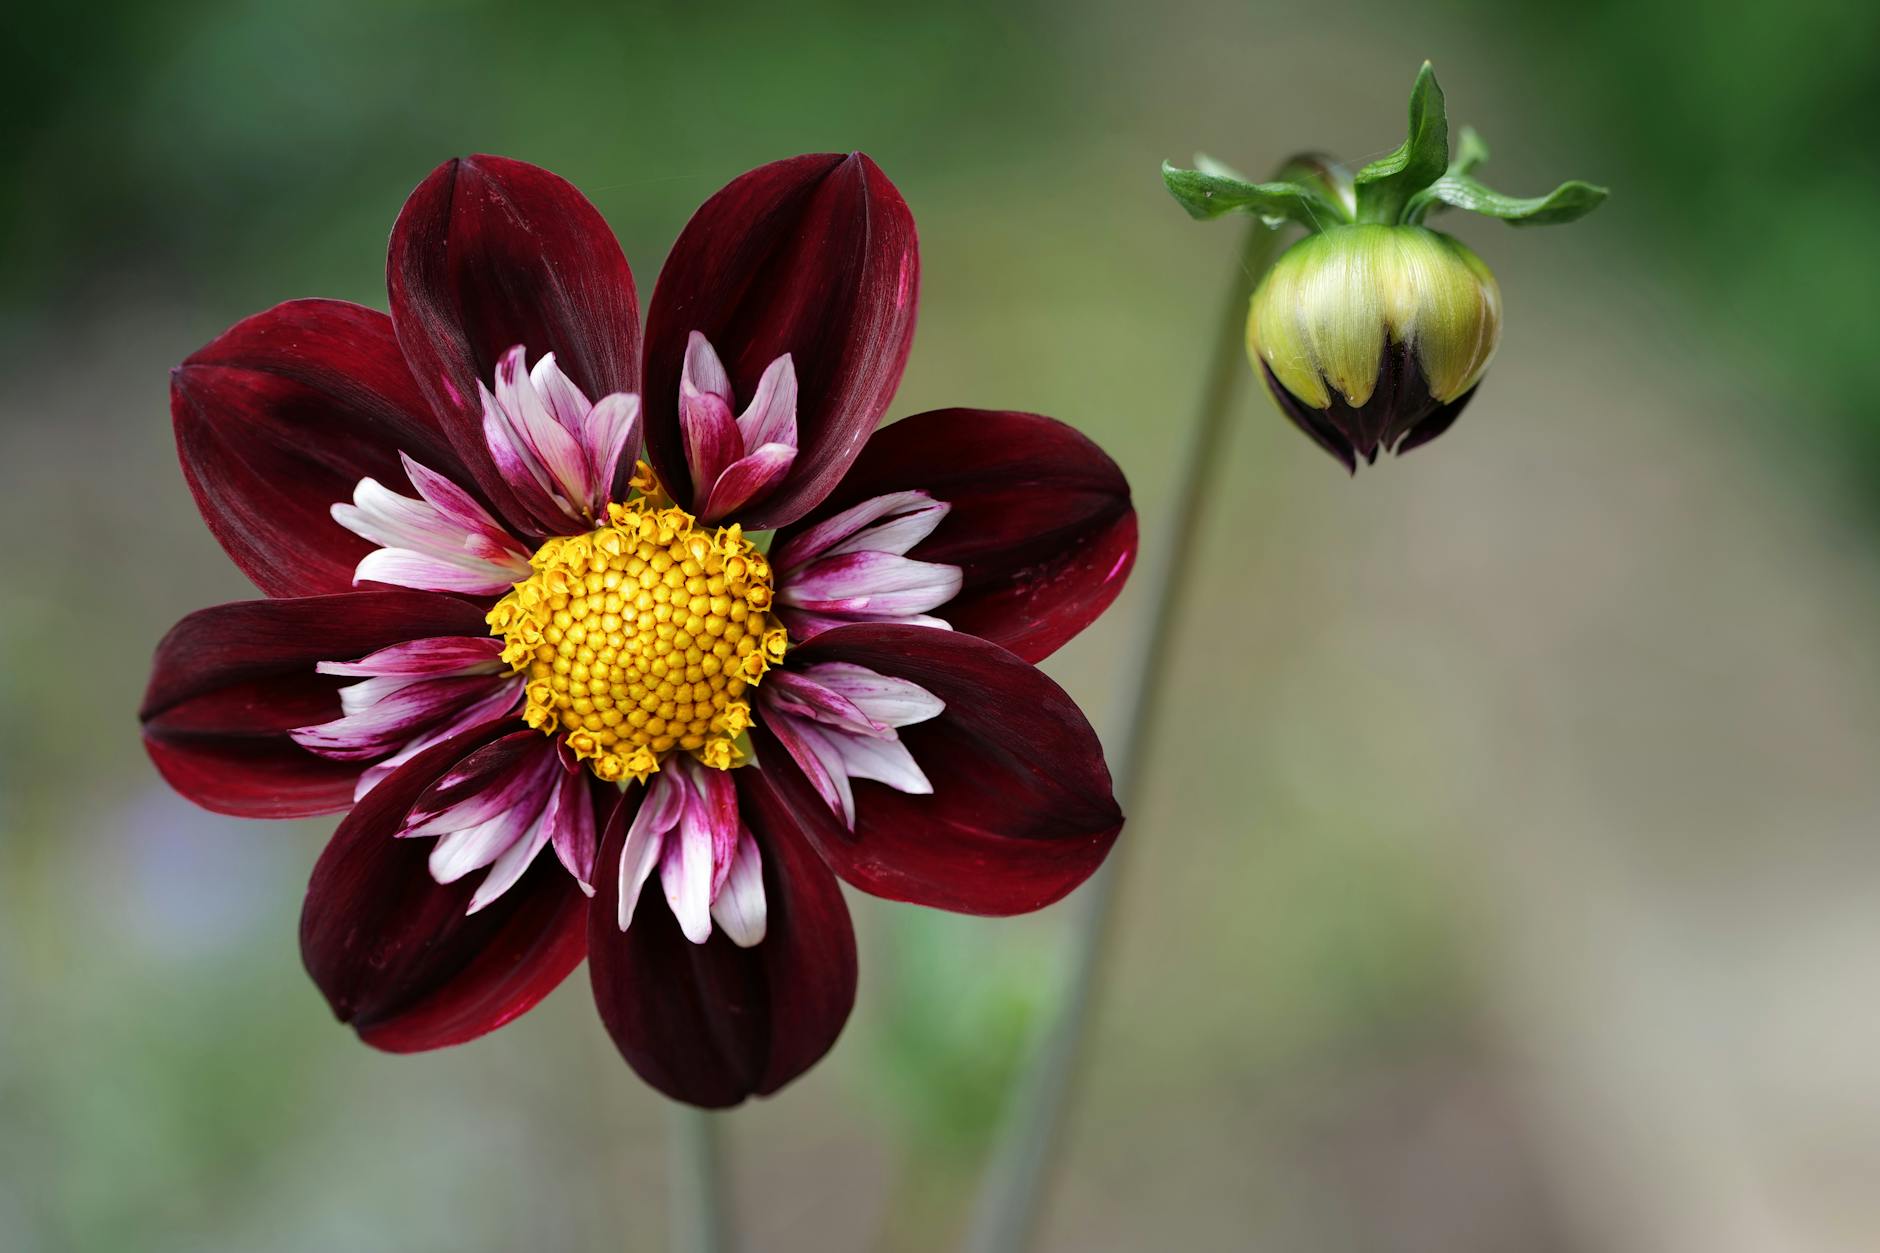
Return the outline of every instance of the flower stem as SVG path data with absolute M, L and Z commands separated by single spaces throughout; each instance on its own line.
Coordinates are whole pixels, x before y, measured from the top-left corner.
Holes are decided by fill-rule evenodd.
M 720 1115 L 673 1101 L 669 1136 L 670 1246 L 672 1253 L 723 1253 L 730 1248 L 719 1129 Z
M 1022 1253 L 1032 1241 L 1049 1188 L 1049 1174 L 1079 1077 L 1082 1043 L 1095 1016 L 1110 923 L 1115 911 L 1125 838 L 1086 887 L 1073 940 L 1072 965 L 1064 998 L 1021 1079 L 1005 1131 L 989 1165 L 965 1247 L 973 1253 Z M 1253 220 L 1229 287 L 1189 449 L 1176 489 L 1176 514 L 1149 598 L 1152 614 L 1126 705 L 1123 736 L 1113 759 L 1120 763 L 1115 792 L 1127 814 L 1151 761 L 1152 735 L 1177 651 L 1170 640 L 1189 598 L 1206 506 L 1226 460 L 1223 451 L 1241 380 L 1250 373 L 1244 347 L 1246 312 L 1253 287 L 1276 255 L 1280 231 Z

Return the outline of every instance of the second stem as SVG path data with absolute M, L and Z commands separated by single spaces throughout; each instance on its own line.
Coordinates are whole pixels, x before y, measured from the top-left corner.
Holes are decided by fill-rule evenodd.
M 1120 764 L 1114 793 L 1127 814 L 1152 761 L 1152 736 L 1177 650 L 1170 645 L 1190 594 L 1206 506 L 1225 463 L 1223 453 L 1240 381 L 1248 372 L 1244 349 L 1247 308 L 1254 286 L 1275 257 L 1280 232 L 1255 219 L 1250 227 L 1227 295 L 1188 452 L 1177 482 L 1175 516 L 1150 595 L 1151 617 L 1125 709 L 1124 730 L 1115 758 Z M 1083 1042 L 1095 1016 L 1111 918 L 1115 911 L 1125 839 L 1088 885 L 1073 942 L 1072 966 L 1060 1012 L 1047 1029 L 1021 1082 L 1008 1128 L 991 1160 L 966 1246 L 973 1253 L 1020 1253 L 1031 1244 L 1049 1188 L 1049 1173 L 1081 1070 Z

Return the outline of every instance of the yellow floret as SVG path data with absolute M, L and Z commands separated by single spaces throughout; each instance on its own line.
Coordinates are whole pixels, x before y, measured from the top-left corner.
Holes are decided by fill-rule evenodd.
M 728 770 L 744 758 L 740 740 L 752 721 L 747 689 L 783 658 L 789 643 L 784 627 L 770 612 L 773 575 L 766 559 L 744 538 L 737 524 L 715 530 L 700 529 L 692 516 L 658 497 L 646 496 L 608 506 L 608 523 L 584 535 L 550 538 L 531 557 L 532 572 L 486 616 L 493 635 L 504 640 L 502 660 L 527 678 L 523 719 L 532 728 L 563 737 L 570 751 L 605 781 L 645 780 L 671 751 L 688 751 L 706 766 Z

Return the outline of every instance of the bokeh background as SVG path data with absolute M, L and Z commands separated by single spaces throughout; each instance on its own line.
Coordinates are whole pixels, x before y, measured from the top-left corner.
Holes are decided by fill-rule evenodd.
M 1530 195 L 1572 175 L 1613 185 L 1610 205 L 1571 229 L 1518 232 L 1482 219 L 1446 219 L 1500 274 L 1509 313 L 1500 359 L 1459 427 L 1432 447 L 1349 480 L 1247 387 L 1151 774 L 1122 847 L 1122 905 L 1087 1077 L 1041 1239 L 1051 1250 L 1274 1249 L 1376 1253 L 1749 1253 L 1880 1248 L 1880 354 L 1879 9 L 1851 0 L 1588 0 L 1541 4 L 986 2 L 947 6 L 102 0 L 83 10 L 9 5 L 0 118 L 0 1247 L 15 1251 L 658 1249 L 665 1235 L 664 1109 L 613 1054 L 578 975 L 530 1016 L 477 1044 L 417 1059 L 376 1055 L 331 1022 L 295 951 L 299 895 L 329 824 L 247 824 L 198 812 L 164 789 L 140 751 L 134 716 L 153 643 L 185 611 L 251 593 L 199 524 L 173 457 L 165 371 L 236 318 L 292 295 L 382 300 L 383 241 L 404 194 L 445 156 L 491 150 L 549 165 L 587 191 L 620 234 L 645 292 L 691 208 L 744 168 L 797 151 L 859 148 L 879 159 L 916 211 L 926 261 L 921 326 L 896 415 L 946 403 L 1038 409 L 1079 423 L 1130 473 L 1154 562 L 1237 228 L 1189 221 L 1159 188 L 1157 162 L 1203 149 L 1250 170 L 1309 145 L 1361 160 L 1396 145 L 1416 64 L 1434 58 L 1453 110 L 1495 147 L 1490 182 Z M 942 1250 L 957 1237 L 1016 1062 L 1053 1004 L 1078 899 L 1034 919 L 967 921 L 856 899 L 865 974 L 858 1012 L 832 1058 L 793 1088 L 730 1119 L 737 1213 L 751 1250 Z M 1108 618 L 1048 664 L 1112 740 L 1148 609 L 1143 578 Z

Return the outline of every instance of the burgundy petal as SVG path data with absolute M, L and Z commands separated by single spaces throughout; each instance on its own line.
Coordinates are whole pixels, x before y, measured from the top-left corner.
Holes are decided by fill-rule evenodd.
M 511 889 L 474 916 L 466 913 L 476 885 L 471 879 L 440 886 L 426 868 L 432 841 L 395 839 L 407 811 L 420 794 L 468 753 L 512 724 L 499 723 L 452 738 L 418 755 L 369 793 L 341 824 L 313 871 L 300 925 L 305 966 L 341 1021 L 350 1023 L 366 1043 L 391 1052 L 409 1052 L 458 1044 L 501 1026 L 531 1008 L 581 962 L 585 952 L 587 897 L 553 857 L 539 857 Z
M 350 805 L 361 764 L 332 761 L 309 752 L 289 738 L 288 731 L 340 716 L 338 689 L 354 679 L 314 673 L 318 661 L 352 659 L 392 644 L 425 637 L 486 634 L 480 608 L 453 597 L 414 591 L 389 591 L 232 603 L 201 610 L 182 619 L 159 644 L 140 716 L 147 750 L 161 773 L 181 794 L 213 811 L 251 817 L 294 817 L 339 811 Z
M 911 680 L 947 704 L 941 716 L 899 729 L 898 736 L 935 787 L 932 796 L 908 795 L 877 783 L 855 780 L 856 828 L 851 834 L 797 769 L 782 746 L 761 727 L 752 730 L 761 768 L 739 771 L 748 820 L 802 831 L 843 880 L 874 895 L 968 913 L 1004 915 L 1041 909 L 1074 889 L 1099 867 L 1123 824 L 1099 741 L 1078 707 L 1050 678 L 1002 648 L 970 636 L 923 627 L 858 625 L 833 629 L 790 651 L 792 667 L 837 660 L 857 663 L 883 675 Z
M 479 486 L 525 534 L 538 532 L 506 486 L 486 447 L 478 385 L 491 386 L 501 354 L 521 344 L 532 361 L 552 351 L 562 371 L 591 399 L 638 390 L 639 316 L 633 278 L 619 244 L 599 212 L 571 184 L 542 168 L 500 157 L 481 155 L 451 160 L 434 171 L 409 197 L 393 229 L 387 263 L 393 324 L 414 375 Z
M 1051 654 L 1101 614 L 1119 594 L 1137 555 L 1137 525 L 1127 482 L 1119 468 L 1098 446 L 1069 425 L 1036 414 L 951 408 L 914 415 L 876 432 L 847 476 L 809 519 L 778 537 L 778 547 L 807 526 L 871 498 L 905 490 L 922 490 L 952 507 L 935 532 L 908 552 L 913 559 L 958 565 L 965 583 L 958 596 L 931 612 L 959 630 L 988 639 L 1035 663 Z
M 351 591 L 354 565 L 375 546 L 339 526 L 329 513 L 332 504 L 350 500 L 358 480 L 369 476 L 397 490 L 407 490 L 400 451 L 442 474 L 462 480 L 464 473 L 405 365 L 389 318 L 376 311 L 336 300 L 291 301 L 238 323 L 173 370 L 171 388 L 173 424 L 183 471 L 208 527 L 243 572 L 269 596 L 310 595 Z
M 884 413 L 902 374 L 914 327 L 919 265 L 913 220 L 898 192 L 874 163 L 861 154 L 815 154 L 764 165 L 735 180 L 700 207 L 680 236 L 662 270 L 649 308 L 644 405 L 649 458 L 674 498 L 696 510 L 710 485 L 691 481 L 676 407 L 689 334 L 701 331 L 720 354 L 740 402 L 750 399 L 765 368 L 785 353 L 793 354 L 798 384 L 799 453 L 785 481 L 737 518 L 749 530 L 770 529 L 800 517 L 829 493 Z
M 674 1099 L 708 1107 L 730 1107 L 753 1095 L 770 1095 L 813 1065 L 833 1044 L 854 1005 L 858 963 L 848 912 L 834 876 L 790 828 L 763 825 L 754 813 L 745 815 L 760 852 L 768 914 L 766 938 L 750 949 L 740 948 L 718 927 L 703 945 L 688 942 L 666 904 L 643 899 L 626 933 L 617 929 L 618 863 L 637 794 L 622 802 L 608 824 L 599 855 L 589 928 L 590 971 L 599 1014 L 624 1057 L 647 1083 Z

